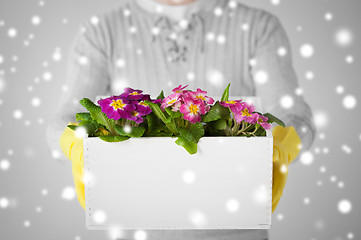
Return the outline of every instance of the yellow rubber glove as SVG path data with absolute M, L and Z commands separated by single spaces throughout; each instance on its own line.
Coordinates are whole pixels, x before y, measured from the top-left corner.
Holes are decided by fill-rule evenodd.
M 75 188 L 79 203 L 85 210 L 85 191 L 83 179 L 84 173 L 83 145 L 83 139 L 75 137 L 75 131 L 67 127 L 66 127 L 61 136 L 59 140 L 60 147 L 67 158 L 71 160 L 72 164 L 72 170 L 74 181 Z M 74 125 L 78 125 L 78 123 L 69 122 L 69 124 Z
M 283 190 L 285 186 L 287 181 L 288 171 L 288 167 L 291 162 L 297 157 L 300 151 L 301 142 L 300 138 L 297 133 L 293 126 L 283 128 L 282 126 L 277 126 L 273 128 L 273 165 L 273 178 L 272 201 L 272 212 L 274 212 L 278 204 L 283 193 Z

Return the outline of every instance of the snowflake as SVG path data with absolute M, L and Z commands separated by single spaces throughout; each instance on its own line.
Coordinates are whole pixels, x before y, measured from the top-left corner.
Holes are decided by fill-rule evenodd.
M 220 71 L 216 70 L 209 70 L 206 75 L 206 78 L 209 83 L 215 86 L 219 87 L 223 86 L 224 82 L 224 76 Z
M 300 158 L 301 163 L 305 165 L 311 165 L 313 163 L 314 159 L 314 158 L 313 154 L 309 151 L 305 151 L 304 154 L 303 152 Z
M 198 210 L 193 210 L 189 212 L 189 218 L 192 224 L 196 226 L 197 227 L 202 227 L 206 225 L 207 223 L 207 219 L 205 215 L 202 211 Z
M 329 119 L 328 115 L 324 112 L 323 112 L 318 111 L 314 113 L 314 122 L 317 128 L 324 128 L 328 125 Z
M 336 87 L 336 93 L 339 94 L 343 94 L 344 92 L 344 87 L 341 85 L 340 85 Z
M 313 72 L 311 71 L 307 71 L 305 75 L 305 78 L 308 80 L 313 80 L 314 78 L 315 77 Z
M 347 109 L 351 109 L 355 108 L 355 107 L 357 103 L 357 102 L 356 98 L 352 95 L 348 95 L 344 97 L 343 100 L 343 106 Z
M 214 14 L 217 16 L 221 16 L 223 14 L 223 10 L 219 7 L 218 7 L 214 9 Z
M 330 21 L 334 18 L 333 17 L 332 13 L 328 13 L 330 12 L 326 13 L 324 17 L 326 21 Z
M 335 34 L 335 40 L 338 45 L 342 47 L 346 47 L 352 44 L 353 40 L 353 36 L 352 32 L 348 29 L 339 29 Z
M 14 118 L 18 120 L 22 118 L 23 116 L 23 112 L 20 110 L 15 110 L 13 114 Z
M 280 100 L 280 105 L 285 109 L 291 109 L 289 108 L 293 107 L 294 103 L 294 99 L 289 95 L 287 95 L 283 96 Z
M 36 26 L 40 24 L 41 22 L 41 18 L 38 16 L 33 16 L 31 20 L 32 24 Z
M 255 82 L 261 85 L 262 85 L 268 82 L 269 77 L 267 72 L 262 70 L 260 70 L 255 73 L 254 78 Z
M 312 45 L 310 44 L 305 44 L 301 46 L 300 51 L 301 56 L 305 58 L 309 58 L 313 56 L 314 54 L 314 49 Z
M 191 184 L 194 183 L 194 182 L 196 178 L 196 177 L 195 173 L 191 170 L 186 170 L 182 175 L 183 182 L 187 184 Z
M 97 224 L 101 224 L 105 222 L 107 217 L 107 216 L 104 211 L 100 210 L 98 210 L 93 213 L 93 218 L 94 222 L 99 223 Z
M 279 5 L 280 4 L 280 0 L 271 0 L 271 4 L 274 5 Z
M 350 213 L 352 209 L 352 205 L 350 201 L 346 199 L 342 199 L 344 200 L 339 201 L 338 205 L 338 209 L 341 214 L 346 214 Z
M 10 28 L 7 33 L 10 38 L 15 38 L 16 37 L 18 33 L 16 29 L 14 28 Z
M 35 107 L 39 107 L 41 105 L 41 101 L 40 98 L 36 97 L 34 97 L 31 102 L 32 106 Z
M 229 199 L 226 203 L 226 208 L 229 212 L 233 213 L 238 211 L 239 209 L 239 205 L 240 207 L 239 201 L 236 199 L 233 198 Z
M 217 38 L 217 40 L 218 44 L 222 44 L 221 45 L 225 44 L 226 40 L 226 37 L 223 35 L 219 35 Z
M 74 188 L 70 186 L 68 186 L 63 189 L 61 197 L 65 200 L 68 200 L 69 201 L 74 199 L 76 195 Z
M 349 55 L 348 55 L 345 60 L 347 63 L 351 64 L 355 61 L 354 60 L 353 56 Z

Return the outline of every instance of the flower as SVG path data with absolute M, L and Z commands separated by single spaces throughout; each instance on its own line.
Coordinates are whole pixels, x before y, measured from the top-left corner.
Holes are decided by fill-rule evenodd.
M 178 87 L 173 89 L 172 91 L 175 93 L 179 93 L 186 92 L 186 90 L 183 91 L 183 89 L 184 89 L 189 86 L 187 85 L 183 87 L 181 86 L 183 85 L 179 85 Z
M 189 121 L 194 124 L 194 123 L 202 121 L 201 120 L 201 115 L 204 115 L 206 112 L 205 106 L 203 102 L 199 100 L 194 100 L 190 98 L 186 98 L 185 100 L 184 98 L 184 105 L 183 103 L 180 107 L 180 111 L 183 115 L 184 113 L 184 119 Z
M 182 93 L 174 93 L 168 96 L 169 97 L 164 98 L 161 105 L 161 109 L 163 110 L 167 107 L 171 106 L 180 101 L 182 100 L 180 98 L 181 94 Z
M 220 106 L 221 105 L 225 107 L 229 107 L 230 109 L 233 113 L 237 113 L 239 111 L 237 110 L 243 107 L 241 106 L 245 103 L 241 101 L 243 100 L 230 100 L 228 101 L 224 101 L 220 102 Z
M 239 123 L 243 121 L 251 123 L 254 122 L 254 116 L 253 112 L 255 111 L 255 108 L 253 104 L 248 104 L 250 103 L 243 102 L 243 103 L 239 105 L 235 105 L 235 107 L 234 109 L 236 110 L 235 115 L 235 119 L 237 123 Z
M 189 92 L 192 96 L 193 98 L 198 99 L 204 101 L 208 104 L 212 104 L 214 103 L 214 99 L 205 95 L 208 93 L 206 91 L 202 91 L 202 90 L 198 88 L 196 92 Z
M 257 124 L 261 125 L 265 130 L 271 129 L 271 124 L 267 122 L 268 118 L 262 115 L 260 115 L 256 113 L 254 113 L 254 120 L 253 124 L 259 123 Z
M 137 123 L 138 124 L 143 122 L 142 114 L 140 112 L 136 111 L 131 111 L 130 116 L 126 119 L 128 119 Z
M 130 100 L 141 100 L 143 99 L 145 95 L 142 94 L 143 91 L 141 90 L 135 90 L 131 88 L 126 88 L 125 87 L 124 92 L 119 96 Z
M 107 98 L 98 100 L 98 104 L 100 105 L 101 109 L 102 112 L 106 114 L 108 118 L 116 120 L 118 120 L 121 118 L 127 119 L 126 118 L 130 117 L 131 113 L 132 110 L 133 112 L 136 108 L 130 101 L 126 99 L 119 96 L 114 96 Z
M 138 102 L 140 103 L 136 103 L 136 110 L 143 116 L 150 114 L 152 112 L 150 107 L 143 102 Z

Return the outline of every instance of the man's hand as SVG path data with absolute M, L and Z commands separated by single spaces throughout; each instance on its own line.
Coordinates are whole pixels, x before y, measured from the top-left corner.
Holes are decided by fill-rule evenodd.
M 83 147 L 83 138 L 77 138 L 74 131 L 70 128 L 66 127 L 61 136 L 59 140 L 59 143 L 63 152 L 68 159 L 72 162 L 72 170 L 74 181 L 75 188 L 80 205 L 85 209 L 85 191 L 83 179 L 84 173 Z M 74 123 L 70 122 L 69 124 L 78 125 L 78 123 Z
M 288 167 L 291 162 L 297 157 L 300 151 L 301 147 L 301 141 L 294 127 L 290 126 L 284 128 L 280 126 L 276 126 L 273 130 L 273 178 L 272 201 L 272 212 L 274 212 L 278 204 L 283 193 L 283 190 L 285 186 L 287 181 L 288 171 Z

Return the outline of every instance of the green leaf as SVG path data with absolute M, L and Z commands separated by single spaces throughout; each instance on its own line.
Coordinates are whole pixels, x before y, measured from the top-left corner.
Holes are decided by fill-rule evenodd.
M 182 115 L 183 114 L 178 111 L 176 112 L 173 111 L 168 107 L 164 109 L 166 110 L 166 111 L 170 117 L 174 119 L 175 118 L 181 117 Z
M 161 110 L 159 105 L 148 101 L 145 101 L 146 104 L 150 107 L 152 111 L 159 119 L 163 121 L 163 122 L 172 133 L 177 134 L 177 130 L 174 122 L 173 121 L 169 121 L 169 117 L 167 120 L 167 118 Z
M 158 99 L 164 100 L 163 99 L 165 98 L 164 95 L 163 89 L 157 98 Z
M 115 124 L 114 120 L 113 119 L 109 119 L 101 110 L 101 107 L 98 106 L 94 104 L 91 100 L 87 98 L 82 98 L 84 99 L 80 100 L 80 104 L 83 106 L 90 112 L 91 118 L 100 124 L 106 127 L 109 132 L 113 135 L 116 135 Z
M 83 113 L 77 113 L 76 116 L 76 121 L 83 121 L 83 120 L 87 121 L 92 120 L 91 115 L 92 114 L 85 112 L 81 112 Z
M 230 84 L 228 84 L 228 85 L 224 91 L 221 99 L 221 103 L 223 101 L 228 101 L 229 99 L 229 92 Z
M 179 134 L 180 132 L 180 137 L 187 141 L 191 142 L 198 143 L 200 138 L 204 136 L 205 133 L 203 125 L 200 123 L 195 123 L 197 124 L 193 124 L 188 128 L 178 128 Z
M 217 101 L 211 108 L 209 112 L 208 113 L 204 115 L 202 121 L 206 123 L 208 122 L 215 121 L 221 119 L 227 119 L 230 117 L 230 113 L 229 108 L 223 106 Z
M 126 128 L 118 125 L 115 125 L 115 128 L 118 134 L 122 136 L 135 137 L 142 137 L 145 131 L 145 128 L 141 126 L 133 127 L 131 127 L 129 126 L 130 131 L 128 132 L 123 129 Z
M 100 126 L 99 125 L 96 121 L 91 121 L 93 120 L 87 121 L 84 120 L 79 123 L 79 127 L 83 127 L 85 128 L 87 133 L 89 136 L 93 136 Z
M 267 122 L 269 123 L 273 123 L 274 122 L 283 127 L 285 127 L 285 123 L 281 120 L 273 115 L 269 113 L 265 113 L 267 114 L 262 115 L 268 118 Z
M 222 119 L 218 119 L 220 120 L 210 122 L 207 124 L 208 128 L 210 128 L 216 130 L 223 130 L 227 127 L 227 123 L 226 120 Z
M 175 141 L 176 144 L 185 148 L 190 154 L 194 154 L 197 153 L 197 144 L 193 142 L 189 141 L 188 141 L 185 139 L 181 137 L 177 137 L 179 138 Z
M 75 131 L 78 126 L 76 125 L 67 125 L 67 127 Z
M 99 138 L 104 141 L 107 142 L 119 142 L 124 141 L 129 139 L 129 137 L 123 136 L 100 136 Z

